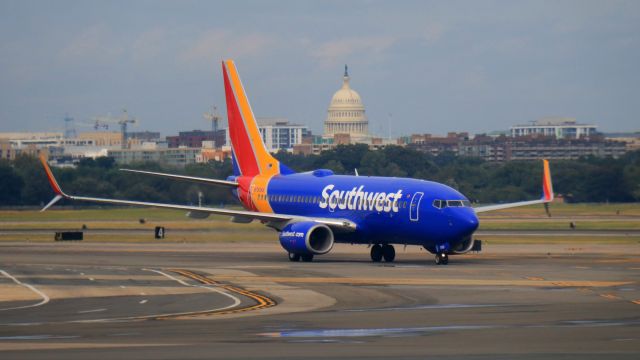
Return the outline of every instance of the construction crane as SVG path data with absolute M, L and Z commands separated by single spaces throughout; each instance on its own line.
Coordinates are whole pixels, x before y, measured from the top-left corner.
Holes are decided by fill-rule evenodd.
M 220 118 L 217 111 L 217 107 L 213 106 L 211 112 L 206 112 L 203 114 L 203 118 L 208 121 L 212 122 L 212 126 L 213 136 L 215 136 L 215 133 L 218 131 L 219 127 L 219 120 Z
M 128 136 L 127 129 L 129 124 L 133 124 L 137 123 L 137 118 L 130 118 L 127 109 L 123 109 L 123 114 L 119 117 L 112 117 L 111 115 L 103 116 L 97 116 L 92 118 L 91 120 L 94 121 L 94 129 L 97 130 L 101 129 L 108 130 L 109 128 L 109 124 L 117 124 L 120 126 L 120 130 L 122 137 L 121 149 L 125 149 L 128 148 Z
M 64 121 L 65 125 L 64 129 L 64 137 L 68 139 L 75 138 L 77 137 L 77 133 L 75 127 L 74 118 L 69 116 L 68 114 L 65 114 Z

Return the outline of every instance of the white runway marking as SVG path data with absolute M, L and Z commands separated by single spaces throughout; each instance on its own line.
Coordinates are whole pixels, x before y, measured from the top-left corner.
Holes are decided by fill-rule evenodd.
M 40 306 L 45 304 L 49 302 L 50 298 L 44 293 L 33 286 L 29 284 L 22 282 L 5 271 L 0 269 L 0 273 L 6 277 L 12 280 L 17 284 L 26 287 L 40 296 L 43 300 L 35 304 L 15 307 L 9 308 L 0 309 L 0 311 L 12 310 L 28 308 Z
M 90 313 L 101 312 L 108 310 L 105 308 L 99 308 L 101 309 L 86 310 L 82 311 L 78 311 L 78 314 Z
M 203 288 L 221 294 L 230 298 L 235 302 L 228 306 L 222 308 L 216 309 L 212 309 L 216 311 L 221 311 L 236 307 L 241 303 L 240 299 L 228 293 L 215 288 L 209 286 L 199 285 L 193 285 L 186 282 L 171 275 L 158 270 L 150 269 L 144 269 L 142 270 L 154 272 L 160 274 L 181 284 L 185 286 Z
M 144 304 L 148 302 L 148 300 L 146 299 L 142 300 L 138 303 L 140 304 Z

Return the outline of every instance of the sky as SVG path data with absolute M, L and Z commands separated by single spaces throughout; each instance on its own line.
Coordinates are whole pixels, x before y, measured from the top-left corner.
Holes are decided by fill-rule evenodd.
M 181 130 L 210 129 L 202 114 L 216 104 L 224 117 L 226 112 L 220 60 L 234 58 L 255 114 L 259 117 L 284 117 L 320 133 L 332 95 L 341 87 L 344 65 L 348 63 L 352 86 L 362 97 L 372 132 L 381 137 L 421 133 L 444 134 L 451 131 L 490 132 L 550 116 L 575 117 L 578 122 L 598 124 L 600 131 L 640 131 L 640 1 L 281 1 L 64 1 L 0 0 L 0 131 L 63 131 L 65 113 L 75 118 L 79 131 L 92 130 L 81 126 L 95 116 L 120 113 L 123 108 L 139 120 L 133 131 L 150 130 L 169 135 Z

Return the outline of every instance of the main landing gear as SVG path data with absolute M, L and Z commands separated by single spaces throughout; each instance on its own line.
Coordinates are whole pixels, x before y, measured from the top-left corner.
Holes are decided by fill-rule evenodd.
M 371 251 L 370 255 L 373 262 L 380 262 L 384 258 L 385 262 L 393 262 L 395 258 L 395 250 L 393 246 L 388 244 L 380 245 L 381 244 L 376 244 L 371 247 Z
M 435 257 L 435 261 L 436 265 L 447 265 L 448 263 L 448 255 L 445 253 L 437 253 Z
M 288 257 L 290 261 L 295 262 L 297 262 L 301 260 L 304 262 L 309 262 L 313 261 L 313 259 L 314 255 L 312 254 L 307 255 L 303 255 L 292 253 L 288 253 Z

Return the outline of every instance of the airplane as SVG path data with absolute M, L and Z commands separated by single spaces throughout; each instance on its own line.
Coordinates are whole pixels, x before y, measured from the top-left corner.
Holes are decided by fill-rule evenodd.
M 202 184 L 229 187 L 245 210 L 229 209 L 78 196 L 65 194 L 56 180 L 44 157 L 41 160 L 55 196 L 41 211 L 45 211 L 61 199 L 121 205 L 145 206 L 188 211 L 187 215 L 193 218 L 205 218 L 212 214 L 230 216 L 234 223 L 248 223 L 256 220 L 278 231 L 280 243 L 288 255 L 289 260 L 309 262 L 316 256 L 329 253 L 336 243 L 364 244 L 370 246 L 370 257 L 373 262 L 393 262 L 395 258 L 394 245 L 418 245 L 435 255 L 436 264 L 447 265 L 449 255 L 464 254 L 472 250 L 481 250 L 481 243 L 472 237 L 479 225 L 478 213 L 529 205 L 550 203 L 554 197 L 548 160 L 543 160 L 542 198 L 534 200 L 485 206 L 472 207 L 469 200 L 457 190 L 437 182 L 408 178 L 338 175 L 327 169 L 319 169 L 309 172 L 297 173 L 281 163 L 268 152 L 262 140 L 255 118 L 233 60 L 224 60 L 222 67 L 232 153 L 233 175 L 224 180 L 127 169 L 122 170 L 134 173 Z

